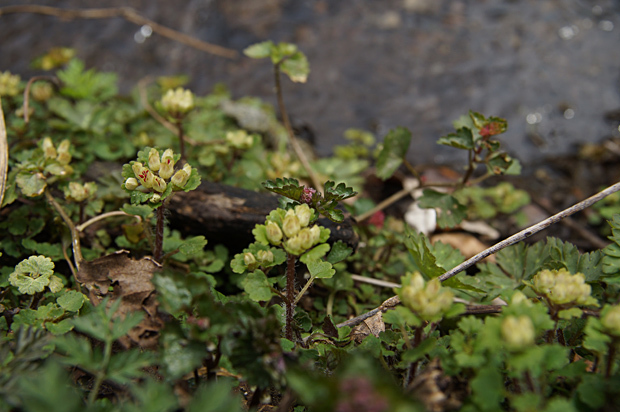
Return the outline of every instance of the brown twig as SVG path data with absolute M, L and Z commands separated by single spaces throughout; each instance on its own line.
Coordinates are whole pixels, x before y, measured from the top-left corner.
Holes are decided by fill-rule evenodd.
M 139 26 L 146 25 L 150 26 L 155 33 L 202 51 L 230 59 L 236 58 L 239 55 L 237 51 L 209 43 L 172 29 L 157 23 L 141 15 L 134 9 L 130 7 L 97 8 L 87 9 L 65 9 L 54 7 L 39 5 L 14 5 L 12 6 L 0 7 L 0 16 L 7 14 L 18 13 L 25 13 L 40 14 L 52 16 L 65 20 L 70 20 L 78 18 L 83 19 L 99 19 L 120 17 Z
M 23 110 L 24 120 L 27 125 L 29 122 L 29 101 L 30 91 L 32 84 L 36 81 L 41 80 L 45 80 L 49 81 L 57 87 L 59 83 L 59 79 L 54 76 L 47 76 L 35 76 L 31 78 L 28 82 L 24 91 L 23 106 Z
M 506 247 L 517 243 L 577 212 L 585 209 L 602 199 L 616 192 L 620 191 L 620 182 L 619 182 L 580 202 L 540 222 L 529 227 L 481 252 L 447 272 L 438 277 L 440 281 L 446 280 Z M 354 326 L 379 312 L 384 312 L 400 303 L 399 296 L 393 296 L 385 301 L 377 308 L 351 319 L 336 325 L 337 327 L 348 326 Z

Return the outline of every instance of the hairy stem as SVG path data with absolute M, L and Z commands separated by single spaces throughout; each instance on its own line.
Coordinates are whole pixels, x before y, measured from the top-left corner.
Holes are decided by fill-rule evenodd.
M 161 263 L 163 252 L 164 223 L 164 215 L 165 207 L 163 204 L 156 209 L 156 218 L 157 220 L 156 225 L 155 236 L 155 240 L 153 248 L 153 257 L 156 262 Z
M 285 313 L 286 319 L 285 334 L 285 338 L 292 341 L 293 337 L 294 307 L 295 309 L 295 270 L 296 256 L 287 253 L 286 286 Z
M 278 105 L 285 128 L 286 129 L 290 144 L 297 157 L 308 174 L 316 190 L 322 187 L 321 186 L 320 182 L 309 162 L 305 154 L 296 139 L 284 104 L 280 76 L 280 64 L 285 60 L 282 60 L 274 65 L 274 73 L 275 83 Z

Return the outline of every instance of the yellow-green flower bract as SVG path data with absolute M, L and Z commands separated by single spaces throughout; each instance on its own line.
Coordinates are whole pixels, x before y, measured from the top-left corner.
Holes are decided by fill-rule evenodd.
M 417 315 L 424 320 L 431 321 L 439 320 L 446 312 L 451 307 L 454 297 L 453 293 L 443 288 L 438 277 L 426 282 L 418 271 L 403 278 L 402 287 L 399 292 L 400 298 L 404 305 L 410 309 Z
M 535 334 L 535 330 L 532 321 L 528 316 L 522 315 L 518 317 L 510 315 L 503 319 L 501 326 L 501 335 L 507 347 L 513 350 L 519 350 L 534 344 Z

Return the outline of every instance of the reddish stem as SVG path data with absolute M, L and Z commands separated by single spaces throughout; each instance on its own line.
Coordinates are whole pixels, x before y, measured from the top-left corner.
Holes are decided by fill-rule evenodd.
M 285 315 L 286 316 L 285 337 L 286 339 L 293 340 L 293 330 L 295 298 L 295 270 L 296 256 L 287 253 L 287 266 L 286 273 L 287 277 L 286 282 Z

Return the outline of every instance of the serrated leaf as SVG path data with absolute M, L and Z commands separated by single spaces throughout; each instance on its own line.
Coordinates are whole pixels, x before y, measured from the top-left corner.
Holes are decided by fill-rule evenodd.
M 572 274 L 581 273 L 585 274 L 586 282 L 593 282 L 598 280 L 603 274 L 603 266 L 602 264 L 604 256 L 601 251 L 597 251 L 581 254 L 576 246 L 568 242 L 564 242 L 556 238 L 551 237 L 547 239 L 546 250 L 553 261 L 557 262 L 566 268 Z
M 377 159 L 376 168 L 376 174 L 380 179 L 385 180 L 392 176 L 401 164 L 408 150 L 411 139 L 411 132 L 403 127 L 398 127 L 398 128 L 391 130 L 386 136 L 383 143 L 383 147 Z
M 251 58 L 258 59 L 269 57 L 271 56 L 272 50 L 275 44 L 271 41 L 266 41 L 258 43 L 249 46 L 242 51 L 247 56 Z
M 133 349 L 123 352 L 118 352 L 111 357 L 109 365 L 107 378 L 122 385 L 130 383 L 133 379 L 141 376 L 144 374 L 143 369 L 151 364 L 153 360 L 153 357 L 150 352 L 142 352 L 137 349 Z
M 430 189 L 425 189 L 423 192 L 423 196 L 419 198 L 418 203 L 421 208 L 434 208 L 439 209 L 438 223 L 441 228 L 449 228 L 457 226 L 461 221 L 467 217 L 467 208 L 463 205 L 453 196 L 449 194 L 440 192 Z
M 246 275 L 242 281 L 241 284 L 244 289 L 249 296 L 251 300 L 258 302 L 271 300 L 272 295 L 271 286 L 265 274 L 261 270 L 257 270 Z
M 438 265 L 428 238 L 421 233 L 416 232 L 407 226 L 405 229 L 405 244 L 418 268 L 428 279 L 437 277 L 445 273 L 444 269 Z
M 339 202 L 357 195 L 357 192 L 352 189 L 354 188 L 348 187 L 343 181 L 334 187 L 335 182 L 331 181 L 327 181 L 324 186 L 324 197 L 325 201 L 330 202 Z
M 94 99 L 105 100 L 114 96 L 118 93 L 116 88 L 117 76 L 113 73 L 97 73 L 94 69 L 88 70 L 84 70 L 84 63 L 78 59 L 71 59 L 64 69 L 57 72 L 57 76 L 62 80 L 63 86 L 61 89 L 61 93 L 67 96 L 77 99 Z
M 277 178 L 274 180 L 268 180 L 262 183 L 263 187 L 264 187 L 268 190 L 281 195 L 289 198 L 298 202 L 300 198 L 303 191 L 303 186 L 300 186 L 298 180 L 291 178 Z
M 328 262 L 315 260 L 307 263 L 307 267 L 312 277 L 320 279 L 323 278 L 331 278 L 335 274 L 335 270 L 333 268 L 332 264 Z
M 353 249 L 348 246 L 347 244 L 342 241 L 337 241 L 332 247 L 326 259 L 330 263 L 334 264 L 344 260 L 353 253 Z
M 604 255 L 602 260 L 603 268 L 603 272 L 607 275 L 617 275 L 620 271 L 620 214 L 615 214 L 610 222 L 609 220 L 608 222 L 612 230 L 612 234 L 609 238 L 613 243 L 610 244 L 602 250 Z
M 467 150 L 474 149 L 475 145 L 474 140 L 471 129 L 464 127 L 456 130 L 456 132 L 440 137 L 437 141 L 438 144 L 454 147 L 459 149 L 463 149 Z

